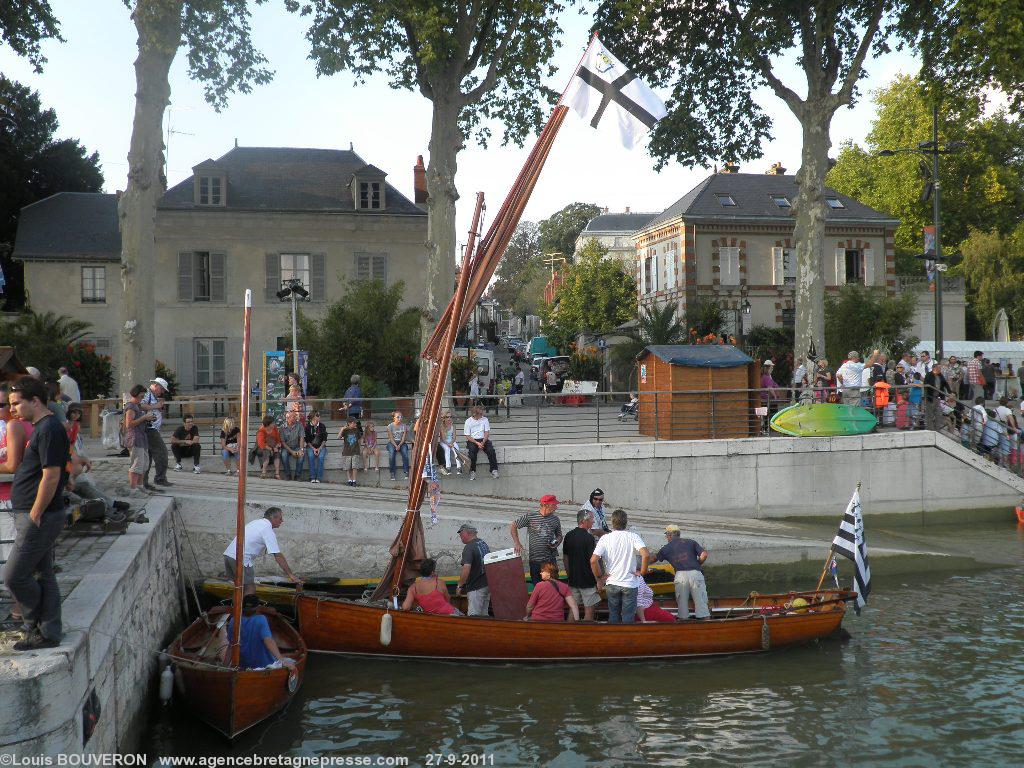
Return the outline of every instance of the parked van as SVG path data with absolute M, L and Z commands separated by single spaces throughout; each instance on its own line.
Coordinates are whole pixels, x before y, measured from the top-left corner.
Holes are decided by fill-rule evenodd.
M 558 350 L 550 343 L 546 337 L 542 336 L 535 336 L 530 342 L 528 352 L 530 356 L 542 355 L 548 357 L 558 356 Z

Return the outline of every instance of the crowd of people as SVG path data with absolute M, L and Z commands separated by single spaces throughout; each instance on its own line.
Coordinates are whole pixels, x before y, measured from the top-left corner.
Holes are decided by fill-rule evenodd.
M 689 607 L 692 600 L 694 621 L 710 618 L 706 584 L 702 568 L 709 554 L 695 539 L 684 538 L 678 525 L 671 524 L 665 527 L 665 544 L 652 554 L 639 534 L 628 529 L 628 516 L 624 510 L 606 511 L 604 491 L 598 487 L 576 513 L 576 527 L 564 535 L 557 511 L 560 501 L 552 494 L 541 497 L 538 510 L 528 512 L 511 521 L 509 528 L 516 555 L 524 552 L 519 530 L 528 530 L 526 552 L 533 589 L 526 606 L 526 621 L 594 621 L 602 590 L 606 597 L 609 623 L 668 622 L 690 620 Z M 465 523 L 456 530 L 463 547 L 455 596 L 465 596 L 468 616 L 488 616 L 491 596 L 483 560 L 491 550 L 474 525 Z M 452 602 L 446 585 L 436 573 L 436 561 L 429 557 L 421 563 L 421 573 L 407 593 L 402 609 L 445 615 L 462 615 Z M 655 562 L 665 562 L 673 566 L 677 612 L 673 614 L 658 605 L 644 576 Z M 559 580 L 559 553 L 566 571 L 565 581 Z

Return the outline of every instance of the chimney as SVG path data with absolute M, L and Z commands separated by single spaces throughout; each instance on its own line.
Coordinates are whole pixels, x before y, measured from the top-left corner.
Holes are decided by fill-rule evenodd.
M 776 162 L 766 171 L 766 175 L 785 175 L 787 169 L 781 165 L 781 162 Z
M 630 212 L 630 207 L 626 205 L 624 213 L 629 214 Z
M 413 170 L 414 176 L 414 202 L 418 205 L 426 205 L 428 198 L 426 179 L 426 172 L 422 155 L 419 155 Z
M 725 163 L 725 164 L 721 172 L 725 174 L 737 174 L 739 171 L 739 164 L 733 161 L 729 161 Z

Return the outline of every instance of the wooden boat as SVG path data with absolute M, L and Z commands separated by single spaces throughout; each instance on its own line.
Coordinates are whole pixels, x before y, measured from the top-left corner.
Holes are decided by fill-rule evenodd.
M 828 636 L 840 628 L 846 601 L 854 597 L 848 590 L 822 590 L 809 592 L 765 595 L 753 598 L 711 598 L 712 619 L 671 623 L 611 624 L 595 622 L 549 623 L 474 617 L 442 616 L 302 593 L 296 598 L 300 629 L 310 650 L 330 653 L 436 659 L 441 660 L 540 662 L 610 659 L 665 658 L 761 652 L 805 643 Z M 786 608 L 798 597 L 803 598 L 809 605 Z M 674 607 L 668 600 L 660 605 Z
M 256 610 L 267 618 L 274 638 L 282 654 L 294 660 L 297 665 L 293 668 L 281 667 L 255 670 L 241 669 L 224 665 L 217 660 L 217 650 L 225 641 L 221 620 L 230 615 L 231 607 L 217 607 L 193 622 L 170 646 L 168 653 L 173 660 L 176 692 L 196 716 L 230 739 L 237 736 L 281 709 L 293 696 L 304 674 L 307 652 L 307 647 L 297 630 L 271 607 L 262 607 Z
M 423 365 L 429 366 L 429 377 L 416 432 L 428 438 L 415 442 L 405 517 L 390 549 L 391 561 L 369 600 L 357 601 L 325 593 L 298 592 L 294 601 L 300 630 L 310 650 L 335 653 L 459 660 L 550 661 L 589 659 L 669 658 L 713 654 L 748 653 L 807 642 L 827 635 L 839 628 L 851 593 L 821 589 L 799 595 L 811 606 L 786 606 L 797 598 L 790 595 L 714 601 L 715 612 L 710 620 L 663 624 L 543 623 L 485 617 L 443 616 L 397 610 L 401 594 L 413 580 L 427 553 L 420 511 L 429 486 L 428 462 L 433 452 L 437 417 L 458 329 L 463 326 L 494 273 L 518 223 L 568 108 L 560 102 L 542 131 L 533 150 L 484 237 L 477 240 L 484 196 L 478 194 L 455 294 L 422 353 Z
M 237 566 L 231 592 L 231 607 L 219 607 L 203 614 L 176 638 L 166 652 L 174 668 L 175 690 L 180 700 L 203 721 L 231 739 L 264 720 L 285 706 L 297 690 L 304 674 L 307 647 L 299 633 L 271 607 L 258 607 L 255 612 L 266 617 L 273 637 L 282 655 L 294 661 L 294 667 L 243 668 L 240 662 L 240 633 L 242 625 L 244 520 L 246 480 L 246 464 L 243 460 L 239 465 L 235 520 L 236 542 L 235 558 Z M 246 290 L 243 330 L 240 434 L 248 435 L 249 389 L 249 355 L 252 297 L 251 290 Z M 230 616 L 231 636 L 225 631 Z
M 874 415 L 862 407 L 845 404 L 817 403 L 803 403 L 781 409 L 771 418 L 770 425 L 775 431 L 791 436 L 806 437 L 822 437 L 866 434 L 875 428 L 877 420 Z

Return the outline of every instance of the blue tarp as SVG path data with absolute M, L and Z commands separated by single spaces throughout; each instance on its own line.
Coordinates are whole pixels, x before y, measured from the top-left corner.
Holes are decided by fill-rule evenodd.
M 673 365 L 708 368 L 724 368 L 744 366 L 754 361 L 739 349 L 730 345 L 709 344 L 707 345 L 650 345 L 639 355 L 638 359 L 650 352 L 660 359 Z

